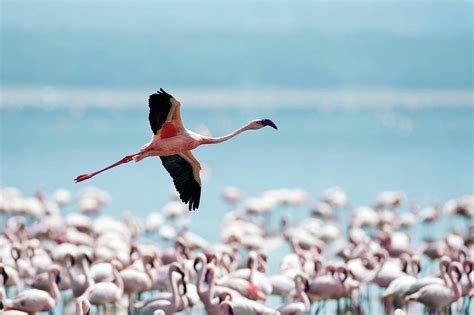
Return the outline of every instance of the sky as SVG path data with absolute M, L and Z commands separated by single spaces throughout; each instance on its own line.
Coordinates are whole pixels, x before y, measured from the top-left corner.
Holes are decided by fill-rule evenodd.
M 4 89 L 13 87 L 104 88 L 118 89 L 160 85 L 182 88 L 204 88 L 208 89 L 278 87 L 301 88 L 383 88 L 473 90 L 473 2 L 453 1 L 342 1 L 312 2 L 245 2 L 231 3 L 227 1 L 169 2 L 143 1 L 1 1 L 1 84 Z

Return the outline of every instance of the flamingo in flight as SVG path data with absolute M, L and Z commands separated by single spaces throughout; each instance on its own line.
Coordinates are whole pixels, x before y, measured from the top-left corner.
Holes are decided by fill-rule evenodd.
M 194 210 L 199 207 L 201 191 L 201 187 L 200 172 L 201 168 L 200 164 L 194 156 L 191 151 L 201 145 L 206 144 L 212 144 L 224 142 L 247 130 L 256 130 L 268 126 L 277 129 L 277 126 L 269 119 L 258 119 L 250 122 L 226 136 L 220 137 L 210 137 L 198 134 L 185 128 L 181 120 L 180 109 L 181 104 L 177 98 L 169 94 L 160 88 L 160 91 L 149 96 L 149 120 L 151 128 L 154 134 L 150 142 L 143 146 L 139 152 L 125 156 L 120 160 L 98 171 L 92 173 L 80 175 L 73 180 L 77 183 L 89 179 L 98 174 L 115 167 L 129 162 L 133 160 L 137 162 L 149 156 L 160 156 L 163 165 L 173 179 L 174 185 L 180 196 L 181 200 L 189 205 L 189 210 Z

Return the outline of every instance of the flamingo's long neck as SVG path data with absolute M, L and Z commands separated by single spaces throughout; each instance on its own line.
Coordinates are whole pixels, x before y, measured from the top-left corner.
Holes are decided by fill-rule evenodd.
M 82 300 L 81 299 L 77 299 L 76 302 L 76 309 L 75 314 L 78 315 L 84 315 L 82 303 Z
M 113 266 L 114 282 L 116 286 L 121 290 L 119 291 L 123 293 L 124 287 L 123 280 L 116 266 L 114 264 Z
M 72 272 L 72 263 L 70 261 L 66 261 L 66 272 L 70 280 L 73 280 L 74 276 Z
M 205 261 L 201 259 L 201 267 L 198 274 L 196 286 L 198 294 L 203 301 L 204 303 L 204 296 L 203 285 L 205 272 L 206 266 L 204 262 Z
M 309 310 L 311 304 L 308 295 L 303 290 L 303 284 L 297 282 L 296 284 L 297 292 L 298 297 L 300 300 L 305 306 L 306 310 Z
M 451 288 L 454 294 L 454 296 L 452 300 L 455 301 L 462 295 L 462 290 L 459 282 L 454 279 L 452 273 L 452 271 L 448 271 L 448 275 L 450 280 L 451 280 Z
M 228 140 L 247 130 L 252 130 L 248 127 L 250 127 L 250 123 L 247 123 L 247 124 L 227 135 L 220 137 L 202 137 L 202 144 L 211 144 L 220 143 Z
M 379 263 L 379 266 L 378 264 L 377 268 L 373 274 L 372 277 L 371 281 L 372 281 L 376 278 L 377 278 L 384 266 L 386 261 L 386 259 L 384 256 Z
M 450 277 L 447 270 L 448 267 L 445 268 L 441 267 L 441 277 L 443 280 L 445 284 L 445 285 L 449 287 L 451 283 L 450 281 Z
M 81 262 L 81 268 L 86 281 L 87 287 L 91 286 L 93 283 L 92 277 L 90 276 L 88 263 L 86 259 L 87 258 L 83 258 Z
M 212 303 L 212 300 L 214 296 L 215 280 L 215 272 L 216 271 L 212 272 L 209 278 L 208 279 L 209 283 L 208 284 L 208 299 L 209 303 Z M 216 267 L 211 265 L 211 268 L 214 268 L 214 271 Z
M 49 287 L 51 295 L 51 296 L 57 304 L 60 298 L 60 294 L 58 286 L 55 280 L 56 277 L 55 276 L 52 272 L 50 272 L 49 277 Z
M 175 269 L 174 266 L 170 266 L 169 273 L 169 283 L 171 284 L 172 302 L 173 305 L 175 310 L 177 310 L 179 306 L 178 294 L 178 286 L 176 278 L 173 278 L 173 273 L 178 270 Z

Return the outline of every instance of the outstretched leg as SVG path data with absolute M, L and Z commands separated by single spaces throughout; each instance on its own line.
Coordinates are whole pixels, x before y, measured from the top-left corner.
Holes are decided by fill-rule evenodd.
M 120 160 L 115 163 L 110 165 L 105 168 L 100 170 L 93 173 L 80 175 L 73 180 L 77 183 L 91 178 L 98 174 L 99 174 L 107 170 L 126 163 L 130 162 L 133 158 L 135 156 L 139 154 L 132 154 L 126 156 Z

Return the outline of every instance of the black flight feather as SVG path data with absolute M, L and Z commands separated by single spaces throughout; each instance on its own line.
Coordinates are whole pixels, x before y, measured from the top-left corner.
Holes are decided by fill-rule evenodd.
M 201 191 L 201 185 L 196 180 L 193 173 L 193 166 L 185 159 L 179 155 L 172 155 L 170 156 L 161 156 L 162 163 L 173 179 L 174 185 L 180 196 L 181 200 L 185 203 L 189 203 L 189 211 L 194 210 L 199 207 Z

